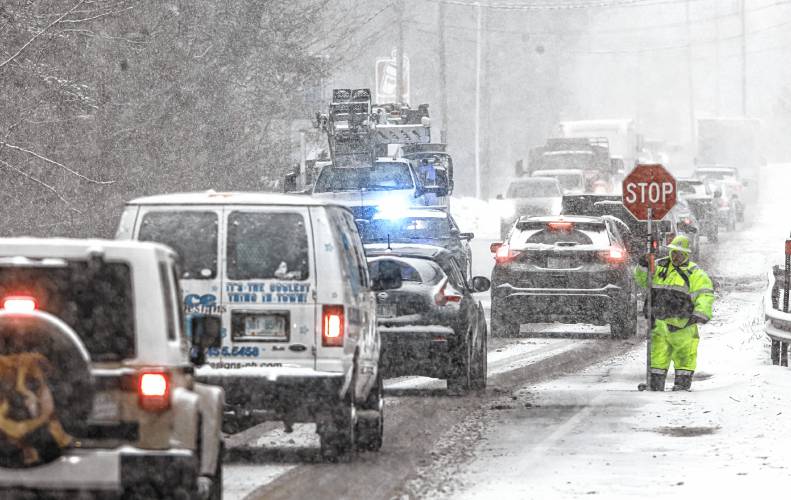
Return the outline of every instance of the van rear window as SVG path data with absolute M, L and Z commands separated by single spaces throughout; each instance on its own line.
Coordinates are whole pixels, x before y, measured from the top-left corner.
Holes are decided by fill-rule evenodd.
M 236 211 L 230 214 L 228 219 L 227 240 L 227 270 L 228 278 L 238 280 L 263 279 L 306 280 L 309 276 L 309 254 L 307 233 L 303 216 L 297 213 L 247 212 Z
M 139 233 L 138 240 L 162 243 L 172 248 L 179 256 L 180 279 L 214 279 L 217 275 L 217 265 L 218 215 L 213 212 L 187 211 L 174 211 L 155 211 L 146 213 L 142 220 Z

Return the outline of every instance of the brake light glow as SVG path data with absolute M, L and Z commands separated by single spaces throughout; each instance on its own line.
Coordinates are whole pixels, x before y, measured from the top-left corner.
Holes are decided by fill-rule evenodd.
M 617 245 L 612 245 L 609 250 L 601 251 L 601 259 L 609 264 L 623 264 L 626 260 L 627 255 L 624 249 Z
M 502 244 L 496 251 L 495 256 L 495 260 L 497 264 L 503 264 L 508 263 L 514 260 L 517 256 L 521 254 L 521 251 L 512 250 L 508 244 Z
M 145 372 L 140 374 L 138 387 L 139 405 L 144 410 L 157 412 L 167 410 L 170 406 L 170 380 L 168 374 L 161 372 Z
M 322 326 L 322 345 L 325 347 L 342 347 L 344 340 L 344 306 L 340 305 L 323 305 Z
M 547 224 L 548 230 L 551 231 L 569 232 L 574 228 L 574 223 L 570 222 L 558 221 L 556 222 L 551 222 Z
M 3 310 L 13 313 L 17 313 L 21 314 L 33 312 L 38 308 L 36 302 L 32 297 L 22 296 L 13 296 L 7 297 L 3 300 Z

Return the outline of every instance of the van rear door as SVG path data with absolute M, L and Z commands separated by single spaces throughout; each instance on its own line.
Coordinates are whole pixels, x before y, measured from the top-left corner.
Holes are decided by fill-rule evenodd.
M 141 206 L 134 238 L 138 240 L 163 243 L 175 250 L 179 256 L 177 265 L 181 287 L 183 292 L 183 305 L 185 313 L 197 313 L 219 315 L 223 312 L 223 299 L 221 274 L 218 263 L 221 249 L 222 233 L 220 223 L 223 212 L 221 207 L 213 206 L 189 206 L 163 205 L 161 206 Z M 217 348 L 210 350 L 209 355 L 216 354 Z
M 313 242 L 309 213 L 307 207 L 281 206 L 240 206 L 225 208 L 226 230 L 223 290 L 227 312 L 223 318 L 228 334 L 223 340 L 222 359 L 223 365 L 229 367 L 244 366 L 314 368 L 315 358 L 315 275 Z

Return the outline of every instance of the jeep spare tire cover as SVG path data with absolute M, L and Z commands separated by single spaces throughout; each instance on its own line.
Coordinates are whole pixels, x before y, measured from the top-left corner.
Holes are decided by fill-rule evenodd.
M 94 389 L 87 351 L 74 331 L 56 317 L 41 311 L 22 315 L 0 312 L 0 467 L 15 468 L 30 467 L 47 463 L 61 456 L 64 449 L 73 444 L 72 432 L 87 420 L 92 410 Z

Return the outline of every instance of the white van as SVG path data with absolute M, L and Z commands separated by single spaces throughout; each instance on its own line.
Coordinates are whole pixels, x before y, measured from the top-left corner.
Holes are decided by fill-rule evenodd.
M 352 213 L 346 207 L 304 196 L 263 193 L 206 193 L 170 194 L 137 199 L 126 204 L 116 238 L 162 242 L 180 254 L 180 272 L 185 312 L 220 315 L 222 319 L 222 340 L 207 350 L 208 364 L 197 372 L 200 380 L 222 386 L 226 392 L 226 427 L 231 433 L 264 420 L 282 420 L 289 431 L 293 422 L 316 422 L 324 455 L 337 456 L 355 448 L 377 450 L 381 446 L 383 415 L 382 381 L 378 370 L 380 342 L 376 324 L 376 301 L 371 289 L 366 260 Z M 388 283 L 373 283 L 379 289 L 400 287 L 400 273 L 395 272 Z

